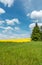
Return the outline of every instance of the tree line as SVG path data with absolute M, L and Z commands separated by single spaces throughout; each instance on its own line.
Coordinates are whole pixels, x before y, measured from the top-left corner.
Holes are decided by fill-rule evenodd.
M 42 25 L 40 28 L 36 22 L 35 26 L 32 31 L 31 38 L 33 41 L 42 41 Z

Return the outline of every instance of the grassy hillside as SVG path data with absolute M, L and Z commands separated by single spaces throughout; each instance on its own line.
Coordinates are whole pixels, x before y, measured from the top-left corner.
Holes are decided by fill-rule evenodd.
M 9 43 L 5 42 L 4 44 L 4 42 L 2 43 L 1 41 L 0 46 L 0 65 L 42 65 L 42 42 L 36 42 L 22 43 L 23 44 L 19 43 L 18 44 L 16 43 Z

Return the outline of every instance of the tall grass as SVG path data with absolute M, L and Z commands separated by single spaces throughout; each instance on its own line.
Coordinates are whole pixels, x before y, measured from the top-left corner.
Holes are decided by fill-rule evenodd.
M 8 42 L 2 43 L 4 42 L 0 43 L 0 65 L 42 65 L 42 42 L 36 42 L 22 43 L 23 44 L 19 43 L 18 44 L 16 43 L 8 43 L 10 42 L 6 43 Z

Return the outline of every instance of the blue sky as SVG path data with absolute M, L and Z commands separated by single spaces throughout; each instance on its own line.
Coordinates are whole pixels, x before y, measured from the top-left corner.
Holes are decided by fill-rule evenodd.
M 35 25 L 35 22 L 38 22 L 39 27 L 42 26 L 42 0 L 7 0 L 9 1 L 5 0 L 0 0 L 0 39 L 4 39 L 17 38 L 26 38 L 31 36 L 31 34 L 32 30 Z

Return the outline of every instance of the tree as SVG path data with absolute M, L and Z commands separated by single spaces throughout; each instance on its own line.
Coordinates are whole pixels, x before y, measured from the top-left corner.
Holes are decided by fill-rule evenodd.
M 33 29 L 31 37 L 33 39 L 31 40 L 38 41 L 40 40 L 40 30 L 38 24 L 36 23 L 34 28 Z
M 41 42 L 42 40 L 42 25 L 40 29 L 41 35 Z

